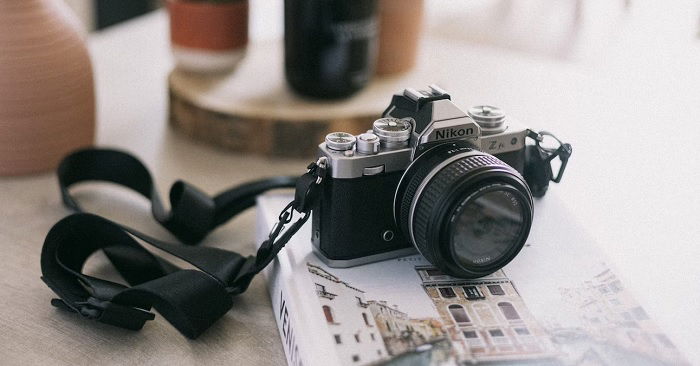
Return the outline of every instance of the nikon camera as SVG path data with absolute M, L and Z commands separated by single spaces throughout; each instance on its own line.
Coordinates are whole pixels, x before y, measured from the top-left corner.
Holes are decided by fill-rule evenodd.
M 547 149 L 539 145 L 543 135 L 523 127 L 495 106 L 475 106 L 466 113 L 455 105 L 448 94 L 436 85 L 425 91 L 407 89 L 401 94 L 394 95 L 382 117 L 373 123 L 372 130 L 357 136 L 342 132 L 330 133 L 319 147 L 320 158 L 325 157 L 329 172 L 322 189 L 321 198 L 313 209 L 312 239 L 315 252 L 331 267 L 348 267 L 420 252 L 428 260 L 445 273 L 462 278 L 476 278 L 495 272 L 513 259 L 522 248 L 528 236 L 533 218 L 533 195 L 543 195 L 550 180 L 559 181 L 571 150 L 570 144 L 563 144 L 557 149 Z M 555 155 L 562 159 L 558 177 L 553 179 L 550 162 Z M 537 145 L 525 144 L 528 136 L 536 141 Z

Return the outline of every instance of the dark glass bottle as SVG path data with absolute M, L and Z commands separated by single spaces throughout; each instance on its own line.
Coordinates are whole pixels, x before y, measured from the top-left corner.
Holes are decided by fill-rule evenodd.
M 373 74 L 377 53 L 378 24 L 377 19 L 377 0 L 285 0 L 285 69 L 287 81 L 294 90 L 300 94 L 317 98 L 332 99 L 346 97 L 356 92 L 366 85 Z

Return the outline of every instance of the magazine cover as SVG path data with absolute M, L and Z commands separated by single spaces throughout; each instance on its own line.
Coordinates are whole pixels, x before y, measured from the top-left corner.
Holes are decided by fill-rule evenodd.
M 581 229 L 570 227 L 555 196 L 536 203 L 536 218 L 528 243 L 516 259 L 501 270 L 489 276 L 474 280 L 457 279 L 443 274 L 418 254 L 352 268 L 329 268 L 312 251 L 309 222 L 287 245 L 266 275 L 289 365 L 467 365 L 478 364 L 519 365 L 690 365 L 686 359 L 625 286 L 625 282 Z M 279 212 L 292 198 L 287 195 L 268 195 L 258 200 L 258 242 L 262 242 L 276 221 Z

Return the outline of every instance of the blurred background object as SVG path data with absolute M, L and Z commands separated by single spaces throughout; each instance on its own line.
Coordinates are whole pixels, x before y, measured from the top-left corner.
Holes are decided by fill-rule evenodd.
M 284 0 L 285 25 L 285 73 L 287 82 L 294 91 L 304 96 L 322 99 L 336 99 L 348 97 L 366 86 L 373 74 L 376 61 L 378 34 L 378 0 Z
M 203 73 L 212 73 L 232 71 L 244 56 L 248 40 L 248 0 L 167 0 L 170 17 L 170 31 L 172 52 L 176 62 L 177 67 L 187 71 Z
M 143 0 L 97 0 L 94 2 L 95 10 L 94 14 L 96 18 L 95 24 L 97 29 L 101 29 L 118 23 L 136 16 L 144 14 L 154 9 L 158 3 L 157 1 Z
M 424 0 L 379 0 L 380 32 L 376 71 L 377 75 L 386 75 L 407 72 L 415 65 L 419 46 L 420 37 L 423 31 Z
M 93 145 L 95 124 L 95 102 L 92 67 L 85 41 L 77 19 L 64 3 L 51 0 L 8 0 L 0 2 L 0 111 L 0 175 L 18 175 L 45 171 L 56 168 L 58 161 L 73 149 Z
M 155 0 L 64 0 L 75 12 L 81 20 L 87 30 L 98 30 L 118 23 L 146 13 L 160 6 L 161 1 Z

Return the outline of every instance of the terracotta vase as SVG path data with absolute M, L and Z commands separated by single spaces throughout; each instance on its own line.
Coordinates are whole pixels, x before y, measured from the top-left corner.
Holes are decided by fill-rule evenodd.
M 91 64 L 78 21 L 62 1 L 52 0 L 0 0 L 0 175 L 17 175 L 39 172 L 53 169 L 64 155 L 77 148 L 92 145 L 94 140 L 95 110 L 93 78 Z
M 379 4 L 380 24 L 380 30 L 379 49 L 376 70 L 376 74 L 383 75 L 400 73 L 409 71 L 415 65 L 416 61 L 420 38 L 423 26 L 424 0 L 380 0 Z
M 234 0 L 223 2 L 217 2 L 182 0 L 169 0 L 167 4 L 170 16 L 170 28 L 172 51 L 177 67 L 187 71 L 203 73 L 224 72 L 233 70 L 244 56 L 248 40 L 248 0 Z

